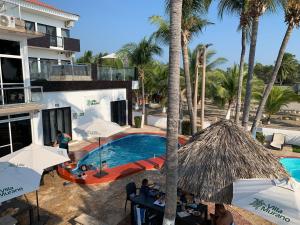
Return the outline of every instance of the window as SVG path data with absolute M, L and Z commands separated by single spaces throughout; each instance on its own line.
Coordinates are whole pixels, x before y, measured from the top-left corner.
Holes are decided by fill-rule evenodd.
M 70 65 L 71 63 L 71 61 L 69 60 L 61 60 L 61 65 Z
M 38 23 L 38 31 L 42 33 L 46 34 L 50 36 L 50 45 L 56 47 L 57 47 L 57 34 L 56 27 L 51 26 L 47 25 L 41 24 Z
M 66 29 L 63 29 L 62 27 L 61 31 L 62 37 L 70 38 L 70 30 Z
M 1 58 L 1 63 L 2 81 L 4 83 L 23 83 L 23 76 L 22 65 L 22 61 L 21 59 L 11 58 Z
M 21 149 L 31 144 L 32 142 L 31 126 L 30 119 L 26 119 L 28 120 L 23 120 L 11 122 L 11 133 L 12 139 L 13 151 L 16 151 Z
M 4 40 L 0 40 L 0 54 L 14 55 L 18 55 L 19 57 L 20 53 L 20 44 L 19 42 Z
M 38 77 L 39 72 L 38 69 L 38 59 L 36 58 L 29 57 L 29 66 L 30 74 L 31 78 L 35 78 Z
M 25 21 L 25 28 L 28 32 L 29 31 L 35 32 L 36 28 L 35 30 L 35 23 L 30 21 Z
M 44 76 L 49 77 L 51 74 L 54 66 L 58 65 L 58 60 L 50 59 L 40 59 L 41 72 Z

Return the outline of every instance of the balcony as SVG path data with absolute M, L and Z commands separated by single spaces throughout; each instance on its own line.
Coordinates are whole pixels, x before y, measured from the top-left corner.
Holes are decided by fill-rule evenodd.
M 120 81 L 130 81 L 137 80 L 136 72 L 135 68 L 118 68 L 106 67 L 98 66 L 97 69 L 97 80 L 101 80 Z
M 77 64 L 55 65 L 48 63 L 50 64 L 42 64 L 41 67 L 41 71 L 39 72 L 38 73 L 37 68 L 30 68 L 30 76 L 32 81 L 35 80 L 59 81 L 90 81 L 92 80 L 91 71 L 91 65 L 85 64 Z
M 80 52 L 80 40 L 78 39 L 64 37 L 52 36 L 50 35 L 46 35 L 42 37 L 35 38 L 28 40 L 28 46 L 34 47 L 47 48 L 58 48 L 67 51 L 76 52 Z
M 40 110 L 44 108 L 41 102 L 42 102 L 43 98 L 43 87 L 38 86 L 22 87 L 17 87 L 13 86 L 15 87 L 8 87 L 0 88 L 0 116 L 8 115 L 12 114 L 23 113 L 33 111 Z

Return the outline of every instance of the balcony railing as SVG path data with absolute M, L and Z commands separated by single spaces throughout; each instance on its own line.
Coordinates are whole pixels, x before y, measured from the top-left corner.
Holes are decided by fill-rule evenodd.
M 91 65 L 85 64 L 77 64 L 71 65 L 73 64 L 59 65 L 47 64 L 43 64 L 41 72 L 31 70 L 30 72 L 31 80 L 39 80 L 58 81 L 62 81 L 83 80 L 92 80 L 91 73 Z
M 101 80 L 120 81 L 125 81 L 134 80 L 138 79 L 136 77 L 135 68 L 120 68 L 120 69 L 109 67 L 104 67 L 98 66 L 97 69 L 97 80 Z
M 80 41 L 79 39 L 69 38 L 65 37 L 53 36 L 46 34 L 44 35 L 46 36 L 35 38 L 28 40 L 28 46 L 39 47 L 45 48 L 56 47 L 61 48 L 66 51 L 79 52 L 80 52 Z
M 20 87 L 12 86 L 8 87 L 0 88 L 0 108 L 2 107 L 1 106 L 17 104 L 35 103 L 39 103 L 42 101 L 43 95 L 43 87 L 39 86 Z

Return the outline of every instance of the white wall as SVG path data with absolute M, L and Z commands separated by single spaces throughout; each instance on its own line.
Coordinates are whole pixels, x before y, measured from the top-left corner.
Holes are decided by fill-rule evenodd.
M 300 131 L 292 130 L 287 130 L 271 128 L 259 128 L 258 127 L 257 132 L 262 132 L 265 136 L 267 141 L 271 141 L 274 133 L 280 133 L 285 135 L 285 144 L 293 145 L 297 145 L 300 146 Z
M 74 130 L 77 126 L 89 122 L 91 122 L 96 119 L 102 119 L 107 121 L 111 121 L 110 101 L 126 100 L 126 89 L 109 89 L 107 90 L 78 91 L 54 92 L 48 92 L 44 94 L 42 102 L 46 107 L 48 109 L 66 107 L 71 107 L 72 130 L 73 140 L 81 140 L 81 138 Z M 40 112 L 33 116 L 33 121 L 35 142 L 39 144 L 43 144 L 43 134 L 42 117 L 42 113 Z M 92 106 L 87 105 L 88 100 L 96 100 L 97 104 Z M 85 114 L 83 116 L 79 116 L 80 112 Z M 75 118 L 74 114 L 77 114 L 77 118 Z
M 52 50 L 46 49 L 28 47 L 28 53 L 29 57 L 37 58 L 39 59 L 43 58 L 44 59 L 48 59 L 63 60 L 72 60 L 72 56 L 70 57 L 65 57 L 67 56 L 63 53 L 59 51 Z

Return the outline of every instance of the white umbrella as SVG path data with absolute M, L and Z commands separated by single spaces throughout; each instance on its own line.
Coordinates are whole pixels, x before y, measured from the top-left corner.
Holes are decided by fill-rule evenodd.
M 2 165 L 0 168 L 0 202 L 8 200 L 33 191 L 36 191 L 37 208 L 38 220 L 40 221 L 38 198 L 37 191 L 39 187 L 41 177 L 43 173 L 44 169 L 63 163 L 70 160 L 65 149 L 62 149 L 32 144 L 13 153 L 0 158 L 0 164 Z
M 87 138 L 104 137 L 108 137 L 117 133 L 119 133 L 125 130 L 125 129 L 116 123 L 102 120 L 100 119 L 98 119 L 91 122 L 86 123 L 75 128 L 74 130 L 78 133 L 83 137 Z
M 300 191 L 295 186 L 290 183 L 284 182 L 281 183 L 270 180 L 259 179 L 257 180 L 251 179 L 249 180 L 240 180 L 233 183 L 234 191 L 234 196 L 232 204 L 238 207 L 243 208 L 256 214 L 270 221 L 279 225 L 300 225 Z
M 109 54 L 100 58 L 104 59 L 117 59 L 118 58 L 116 53 L 113 53 Z
M 26 167 L 34 170 L 38 172 L 39 173 L 43 173 L 43 170 L 52 166 L 60 164 L 70 160 L 65 149 L 51 147 L 33 144 L 31 144 L 31 145 L 5 156 L 1 158 L 0 157 L 0 162 L 8 162 L 17 166 Z
M 39 188 L 40 182 L 41 174 L 34 170 L 28 168 L 22 167 L 18 167 L 12 164 L 5 162 L 0 162 L 0 203 L 22 195 L 36 190 Z

